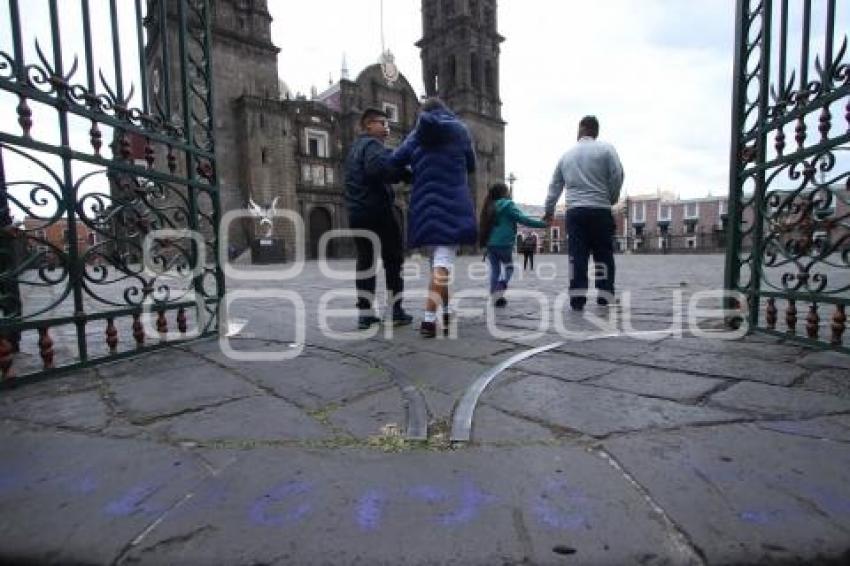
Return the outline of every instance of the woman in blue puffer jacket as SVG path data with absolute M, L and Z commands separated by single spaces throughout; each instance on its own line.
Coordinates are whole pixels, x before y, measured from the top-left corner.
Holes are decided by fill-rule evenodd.
M 459 245 L 476 243 L 476 221 L 468 178 L 475 168 L 475 158 L 470 135 L 465 125 L 439 99 L 431 98 L 423 103 L 416 126 L 390 158 L 395 167 L 410 166 L 413 172 L 413 184 L 408 222 L 408 247 L 425 247 L 430 251 L 432 272 L 426 308 L 420 332 L 424 337 L 434 337 L 436 333 L 436 314 L 438 303 L 443 305 L 443 331 L 447 334 L 449 324 L 448 301 L 448 280 Z

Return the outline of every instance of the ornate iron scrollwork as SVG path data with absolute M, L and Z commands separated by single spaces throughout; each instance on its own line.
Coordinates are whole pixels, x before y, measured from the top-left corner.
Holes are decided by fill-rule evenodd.
M 109 24 L 94 27 L 89 2 L 75 3 L 83 16 L 83 50 L 65 54 L 66 45 L 59 41 L 63 25 L 56 2 L 50 2 L 51 50 L 44 49 L 38 38 L 31 36 L 17 0 L 10 0 L 11 52 L 0 51 L 0 89 L 15 95 L 17 123 L 0 125 L 0 351 L 0 369 L 5 377 L 87 364 L 121 353 L 121 347 L 145 348 L 145 321 L 152 323 L 163 338 L 171 335 L 167 329 L 176 328 L 185 336 L 192 324 L 200 335 L 215 333 L 223 279 L 217 260 L 219 210 L 212 119 L 209 0 L 149 1 L 136 3 L 135 28 L 138 35 L 138 68 L 129 69 L 122 51 L 115 3 L 106 8 Z M 97 67 L 93 44 L 112 45 L 112 69 Z M 148 88 L 153 69 L 179 69 L 178 75 L 160 77 L 159 89 Z M 43 366 L 21 367 L 17 352 L 29 348 Z M 46 128 L 48 113 L 58 125 L 56 141 L 43 138 L 37 127 Z M 77 340 L 66 344 L 68 333 L 53 331 L 60 326 L 72 326 Z M 29 57 L 23 45 L 32 45 L 34 56 Z M 96 334 L 87 327 L 105 324 Z
M 833 308 L 837 318 L 850 301 L 850 172 L 846 153 L 850 148 L 850 64 L 848 60 L 848 37 L 840 30 L 836 35 L 836 1 L 825 2 L 822 45 L 814 45 L 812 3 L 803 3 L 801 20 L 792 22 L 788 1 L 758 0 L 738 0 L 737 11 L 735 117 L 733 121 L 733 156 L 730 180 L 730 227 L 726 287 L 746 294 L 750 301 L 750 325 L 778 333 L 776 314 L 783 304 L 786 312 L 785 332 L 796 333 L 797 304 L 807 304 L 806 338 L 850 352 L 846 344 L 829 340 L 828 317 L 818 315 L 818 309 Z M 789 38 L 797 25 L 802 46 L 798 55 L 789 49 Z

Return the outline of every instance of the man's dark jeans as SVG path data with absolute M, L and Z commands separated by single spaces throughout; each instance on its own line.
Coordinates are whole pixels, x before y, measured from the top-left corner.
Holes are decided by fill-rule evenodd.
M 389 294 L 388 306 L 393 309 L 400 308 L 403 289 L 403 281 L 401 277 L 401 270 L 403 262 L 403 241 L 401 229 L 395 215 L 388 211 L 381 214 L 376 213 L 372 218 L 350 218 L 350 228 L 370 231 L 376 234 L 380 244 L 380 252 L 384 263 L 386 286 Z M 372 241 L 366 238 L 354 237 L 357 255 L 356 268 L 360 274 L 373 269 L 376 257 Z M 355 282 L 358 293 L 357 308 L 366 311 L 371 310 L 375 295 L 376 279 L 374 272 L 368 277 L 361 277 Z
M 577 207 L 568 209 L 565 220 L 568 239 L 568 251 L 570 258 L 570 306 L 579 310 L 586 302 L 586 293 L 588 286 L 588 263 L 591 253 L 597 266 L 595 270 L 595 287 L 601 292 L 600 297 L 613 301 L 615 274 L 613 235 L 615 231 L 614 220 L 610 209 Z

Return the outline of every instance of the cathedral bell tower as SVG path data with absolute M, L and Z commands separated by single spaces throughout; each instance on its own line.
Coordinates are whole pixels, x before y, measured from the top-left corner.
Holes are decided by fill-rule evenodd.
M 277 69 L 278 48 L 272 43 L 271 32 L 272 18 L 268 10 L 268 0 L 209 0 L 211 37 L 210 46 L 213 68 L 213 108 L 219 188 L 219 199 L 222 212 L 243 208 L 251 199 L 266 207 L 279 195 L 278 208 L 295 209 L 294 187 L 282 186 L 282 173 L 275 167 L 283 167 L 282 136 L 272 135 L 283 130 L 283 126 L 275 123 L 274 110 L 279 98 L 279 83 Z M 178 115 L 182 97 L 179 80 L 181 69 L 178 30 L 178 2 L 163 0 L 147 0 L 148 41 L 146 51 L 151 99 Z M 230 239 L 241 247 L 250 244 L 249 221 L 230 225 Z M 164 38 L 158 32 L 158 21 L 163 15 L 168 23 L 168 32 Z M 171 77 L 169 91 L 165 92 L 166 77 Z
M 504 181 L 504 122 L 501 116 L 501 101 L 499 91 L 499 66 L 500 44 L 505 40 L 497 31 L 497 0 L 422 0 L 423 38 L 415 44 L 420 48 L 424 83 L 427 96 L 438 96 L 469 126 L 478 159 L 476 172 L 471 181 L 476 209 L 479 210 L 491 184 Z

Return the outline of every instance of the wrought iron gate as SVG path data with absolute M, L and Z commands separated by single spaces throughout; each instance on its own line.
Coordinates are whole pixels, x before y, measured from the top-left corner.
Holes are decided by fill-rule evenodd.
M 725 288 L 742 292 L 747 297 L 746 314 L 751 329 L 787 337 L 810 344 L 850 352 L 846 333 L 846 310 L 850 300 L 850 80 L 847 31 L 850 27 L 850 7 L 835 0 L 792 0 L 737 0 L 737 11 L 729 206 L 731 232 L 727 252 Z
M 220 215 L 214 153 L 210 48 L 210 8 L 208 0 L 99 0 L 10 0 L 0 10 L 0 317 L 0 366 L 4 383 L 133 354 L 177 341 L 217 332 L 217 306 L 224 289 L 218 258 L 217 233 Z

